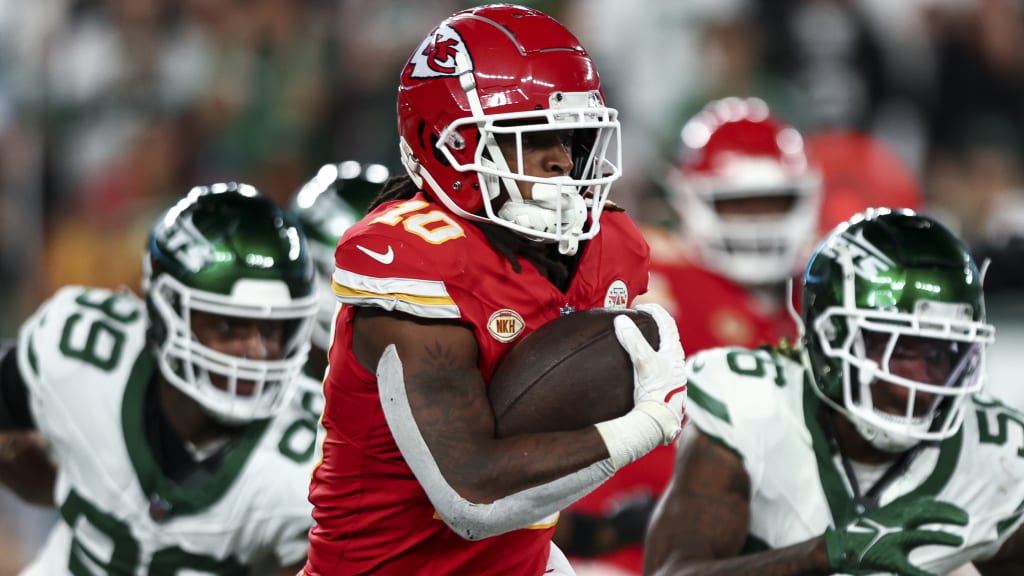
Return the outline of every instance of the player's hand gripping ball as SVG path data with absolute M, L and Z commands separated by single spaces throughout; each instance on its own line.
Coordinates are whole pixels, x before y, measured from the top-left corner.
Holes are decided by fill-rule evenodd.
M 613 323 L 615 317 L 624 314 L 633 319 L 651 346 L 657 349 L 659 344 L 658 326 L 650 314 L 638 310 L 599 308 L 576 312 L 551 321 L 524 337 L 501 362 L 491 379 L 488 392 L 496 423 L 497 437 L 504 437 L 521 434 L 574 430 L 624 415 L 634 407 L 634 375 L 631 359 L 617 339 Z

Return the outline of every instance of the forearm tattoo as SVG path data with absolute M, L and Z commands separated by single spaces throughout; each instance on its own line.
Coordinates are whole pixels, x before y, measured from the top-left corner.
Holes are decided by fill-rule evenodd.
M 459 353 L 436 339 L 422 348 L 406 378 L 407 393 L 418 427 L 447 481 L 454 487 L 486 486 L 487 498 L 497 494 L 506 494 L 544 483 L 582 468 L 607 456 L 603 443 L 597 433 L 587 434 L 582 431 L 576 433 L 527 435 L 499 440 L 494 437 L 494 419 L 486 391 L 486 384 L 477 368 L 460 361 Z

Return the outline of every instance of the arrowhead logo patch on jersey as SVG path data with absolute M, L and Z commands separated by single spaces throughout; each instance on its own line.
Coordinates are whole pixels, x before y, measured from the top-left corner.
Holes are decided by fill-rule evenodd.
M 418 49 L 414 52 L 409 64 L 412 68 L 410 75 L 413 78 L 434 78 L 452 76 L 456 76 L 461 72 L 474 69 L 473 62 L 459 33 L 453 28 L 447 25 L 442 25 L 423 41 Z M 461 54 L 464 60 L 464 69 L 460 70 L 456 57 Z
M 510 342 L 516 339 L 523 331 L 525 327 L 525 323 L 522 317 L 515 311 L 508 309 L 502 309 L 493 313 L 490 317 L 487 323 L 488 330 L 492 337 L 498 341 L 504 343 Z
M 622 280 L 616 279 L 609 287 L 605 295 L 604 307 L 609 308 L 619 308 L 623 309 L 627 307 L 629 295 L 627 286 Z

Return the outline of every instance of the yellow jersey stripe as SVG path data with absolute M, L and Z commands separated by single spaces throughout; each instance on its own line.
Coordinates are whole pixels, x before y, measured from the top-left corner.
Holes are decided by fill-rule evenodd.
M 415 304 L 429 306 L 454 306 L 456 302 L 447 296 L 421 296 L 413 294 L 391 293 L 380 293 L 356 289 L 341 285 L 332 280 L 332 287 L 336 296 L 346 302 L 350 300 L 371 299 L 379 299 L 398 300 Z

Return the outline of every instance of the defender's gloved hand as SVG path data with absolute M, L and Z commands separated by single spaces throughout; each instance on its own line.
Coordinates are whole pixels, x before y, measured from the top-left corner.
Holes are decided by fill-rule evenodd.
M 626 415 L 597 425 L 608 447 L 613 465 L 617 468 L 640 457 L 659 445 L 670 443 L 679 434 L 685 413 L 686 391 L 685 356 L 674 319 L 661 306 L 654 304 L 640 304 L 635 309 L 648 313 L 654 318 L 659 330 L 659 349 L 654 350 L 633 321 L 626 315 L 617 316 L 614 320 L 616 336 L 633 363 L 635 408 Z
M 955 534 L 939 530 L 923 530 L 918 527 L 928 524 L 945 524 L 955 526 L 965 526 L 968 522 L 968 514 L 960 508 L 949 503 L 927 498 L 916 498 L 898 499 L 885 506 L 867 512 L 841 528 L 830 527 L 824 535 L 829 562 L 833 569 L 852 574 L 887 572 L 910 576 L 933 576 L 929 573 L 911 564 L 908 558 L 911 551 L 920 546 L 931 545 L 961 546 L 964 538 Z

